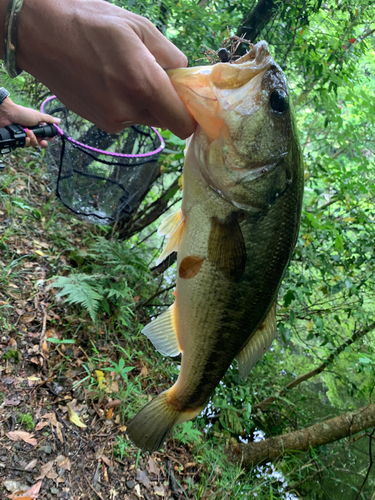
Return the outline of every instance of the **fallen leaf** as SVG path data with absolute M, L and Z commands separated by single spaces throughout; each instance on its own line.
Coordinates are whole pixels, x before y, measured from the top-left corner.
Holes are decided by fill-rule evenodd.
M 57 466 L 62 469 L 70 471 L 71 469 L 71 463 L 69 457 L 65 457 L 62 455 L 61 455 L 56 458 L 56 460 Z
M 64 439 L 62 433 L 62 425 L 59 421 L 58 423 L 55 413 L 50 412 L 46 414 L 41 417 L 42 419 L 46 419 L 55 427 L 56 431 L 56 433 L 60 442 L 63 443 Z M 37 428 L 39 425 L 38 423 Z
M 21 323 L 27 324 L 32 322 L 36 317 L 36 315 L 34 314 L 23 314 L 20 319 Z
M 70 421 L 77 426 L 81 428 L 85 428 L 87 427 L 80 419 L 78 415 L 75 411 L 70 408 L 68 409 L 69 419 Z
M 40 480 L 30 488 L 22 493 L 18 494 L 18 492 L 8 496 L 7 498 L 11 499 L 12 500 L 35 500 L 39 495 L 40 488 L 42 483 L 42 480 Z
M 38 431 L 44 428 L 44 427 L 49 425 L 49 422 L 45 421 L 42 421 L 38 423 L 35 428 L 35 431 Z
M 25 470 L 32 470 L 34 468 L 38 461 L 37 459 L 33 459 L 32 461 L 28 463 L 25 467 Z
M 109 421 L 110 420 L 113 418 L 113 408 L 110 408 L 107 412 L 106 417 Z
M 148 461 L 148 464 L 150 473 L 157 475 L 159 474 L 159 469 L 154 459 L 150 457 Z
M 157 485 L 154 485 L 153 488 L 156 495 L 161 496 L 165 496 L 164 488 L 161 487 Z
M 8 345 L 8 347 L 14 350 L 17 350 L 17 343 L 15 339 L 11 338 L 10 339 Z
M 121 405 L 123 400 L 117 399 L 114 400 L 109 402 L 105 407 L 107 409 L 113 408 Z
M 103 455 L 101 455 L 97 458 L 100 458 L 108 467 L 113 466 L 113 462 L 107 457 Z
M 54 465 L 54 461 L 53 460 L 48 462 L 41 467 L 39 476 L 35 479 L 39 480 L 43 480 L 49 473 L 52 469 Z M 56 476 L 57 478 L 57 475 Z
M 43 252 L 39 250 L 35 250 L 34 252 L 42 257 L 44 257 L 44 256 Z
M 13 398 L 11 399 L 5 399 L 3 404 L 5 405 L 3 406 L 18 406 L 20 403 L 21 402 L 17 399 Z
M 134 489 L 136 494 L 139 498 L 142 498 L 141 491 L 140 493 L 140 488 L 139 484 L 137 484 Z
M 144 365 L 143 367 L 142 365 L 141 373 L 144 377 L 145 376 L 148 374 L 148 368 Z
M 149 489 L 150 485 L 150 482 L 145 472 L 141 470 L 137 470 L 136 480 L 142 483 L 146 488 L 147 489 Z
M 18 441 L 22 440 L 27 443 L 33 446 L 37 446 L 37 441 L 38 440 L 34 439 L 34 435 L 24 431 L 11 431 L 6 434 L 8 438 L 14 441 Z

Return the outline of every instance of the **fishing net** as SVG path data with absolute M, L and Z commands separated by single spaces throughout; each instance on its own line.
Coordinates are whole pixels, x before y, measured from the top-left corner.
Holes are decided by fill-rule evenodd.
M 156 163 L 164 146 L 164 141 L 156 128 L 139 125 L 134 125 L 117 134 L 107 134 L 89 122 L 79 117 L 64 106 L 56 97 L 52 96 L 45 100 L 41 107 L 41 111 L 61 119 L 58 129 L 59 136 L 49 145 L 46 155 L 56 194 L 65 207 L 81 219 L 94 224 L 110 224 L 130 213 L 149 187 L 157 167 Z

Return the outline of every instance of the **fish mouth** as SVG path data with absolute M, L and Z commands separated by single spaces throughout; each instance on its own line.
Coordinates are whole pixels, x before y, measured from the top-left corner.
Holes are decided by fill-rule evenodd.
M 167 72 L 176 91 L 195 119 L 205 132 L 211 141 L 217 138 L 224 123 L 223 112 L 231 109 L 242 101 L 246 94 L 250 92 L 258 93 L 263 74 L 275 63 L 270 55 L 266 42 L 260 42 L 252 48 L 252 55 L 249 60 L 240 64 L 219 63 L 215 65 L 169 70 Z

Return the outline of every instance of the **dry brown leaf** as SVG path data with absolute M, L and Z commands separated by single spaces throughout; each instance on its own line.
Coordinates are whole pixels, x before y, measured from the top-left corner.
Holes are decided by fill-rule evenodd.
M 144 376 L 146 376 L 148 373 L 148 368 L 145 366 L 143 366 L 141 370 L 141 374 Z
M 32 470 L 34 468 L 38 461 L 37 459 L 33 459 L 32 461 L 28 463 L 25 467 L 25 470 Z
M 108 468 L 104 467 L 104 472 L 103 470 L 104 474 L 104 477 L 107 483 L 108 481 L 109 483 L 109 479 L 107 469 Z
M 6 434 L 8 438 L 14 441 L 17 441 L 22 440 L 27 443 L 33 446 L 37 446 L 37 441 L 38 440 L 34 439 L 34 435 L 24 431 L 11 431 Z
M 42 416 L 42 419 L 46 419 L 55 427 L 56 431 L 56 433 L 60 442 L 63 443 L 64 441 L 62 431 L 62 425 L 59 421 L 58 423 L 55 413 L 50 412 Z
M 113 462 L 107 457 L 103 455 L 100 455 L 98 458 L 102 460 L 108 467 L 113 466 Z
M 113 408 L 110 408 L 107 412 L 106 417 L 109 421 L 110 420 L 113 418 Z
M 40 488 L 42 483 L 42 480 L 40 480 L 25 492 L 18 494 L 18 492 L 13 493 L 13 494 L 6 497 L 12 500 L 35 500 L 39 495 Z
M 35 430 L 35 431 L 39 431 L 40 430 L 46 426 L 50 425 L 49 424 L 49 422 L 45 421 L 41 421 L 36 425 Z
M 43 480 L 51 471 L 54 465 L 54 460 L 48 462 L 41 467 L 39 476 L 35 479 L 39 480 Z M 57 478 L 57 475 L 56 476 Z
M 61 455 L 56 458 L 56 462 L 59 468 L 70 471 L 71 469 L 71 463 L 69 457 L 65 457 L 62 455 Z
M 147 489 L 149 489 L 150 485 L 150 482 L 145 471 L 139 470 L 137 470 L 136 480 L 142 483 L 146 488 Z
M 36 318 L 35 314 L 23 314 L 20 319 L 21 323 L 27 324 L 30 323 Z
M 35 357 L 35 356 L 30 359 L 31 362 L 38 365 L 43 366 L 43 358 L 41 357 Z
M 165 496 L 165 492 L 163 487 L 156 485 L 153 486 L 153 487 L 155 494 L 162 497 Z
M 10 399 L 5 399 L 3 404 L 5 405 L 3 406 L 17 406 L 21 403 L 20 402 L 18 399 L 14 398 Z
M 150 457 L 148 461 L 148 464 L 150 473 L 157 475 L 159 474 L 159 469 L 154 459 Z
M 42 349 L 46 357 L 47 356 L 48 358 L 49 351 L 48 344 L 46 340 L 44 340 L 42 345 Z
M 118 399 L 114 399 L 116 400 L 111 401 L 107 404 L 105 408 L 108 409 L 116 407 L 121 405 L 122 404 L 122 400 Z
M 15 339 L 14 338 L 10 338 L 8 345 L 8 347 L 14 350 L 17 350 L 17 343 Z

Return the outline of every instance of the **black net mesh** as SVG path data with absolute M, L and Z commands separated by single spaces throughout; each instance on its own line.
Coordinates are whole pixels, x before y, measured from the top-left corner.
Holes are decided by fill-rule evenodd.
M 56 138 L 47 149 L 47 160 L 58 197 L 65 206 L 81 219 L 91 223 L 102 224 L 110 224 L 130 213 L 149 187 L 154 174 L 162 146 L 160 137 L 154 129 L 140 125 L 135 125 L 118 134 L 108 134 L 73 113 L 54 97 L 43 104 L 44 112 L 61 118 L 60 127 L 64 133 L 63 137 Z

